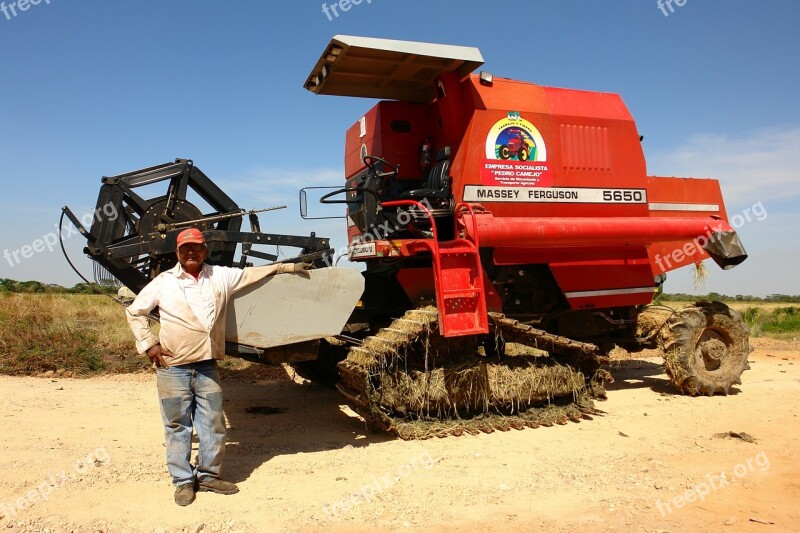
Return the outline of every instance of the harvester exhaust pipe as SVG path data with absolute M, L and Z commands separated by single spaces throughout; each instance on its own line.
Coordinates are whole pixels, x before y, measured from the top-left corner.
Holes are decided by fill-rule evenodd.
M 729 231 L 714 231 L 707 243 L 702 246 L 711 258 L 724 270 L 728 270 L 742 263 L 748 256 L 735 230 Z

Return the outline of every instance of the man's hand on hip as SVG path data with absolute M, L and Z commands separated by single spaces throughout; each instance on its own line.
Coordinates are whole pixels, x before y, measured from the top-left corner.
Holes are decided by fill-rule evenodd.
M 153 364 L 158 368 L 165 368 L 168 366 L 164 358 L 165 357 L 171 357 L 174 355 L 166 350 L 162 348 L 160 344 L 156 344 L 149 349 L 145 352 Z

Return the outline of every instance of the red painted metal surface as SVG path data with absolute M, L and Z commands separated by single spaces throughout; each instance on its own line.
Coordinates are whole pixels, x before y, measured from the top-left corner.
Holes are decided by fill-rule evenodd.
M 433 281 L 440 309 L 447 309 L 442 287 L 483 287 L 484 298 L 493 309 L 501 303 L 482 272 L 476 284 L 471 256 L 477 258 L 460 239 L 473 242 L 476 249 L 492 249 L 495 264 L 547 264 L 572 308 L 612 307 L 645 304 L 652 300 L 657 275 L 709 258 L 697 241 L 715 231 L 731 232 L 718 182 L 710 179 L 648 177 L 639 131 L 620 95 L 549 87 L 497 77 L 485 84 L 475 74 L 461 79 L 452 74 L 442 75 L 429 103 L 379 102 L 346 132 L 345 172 L 348 177 L 362 171 L 361 151 L 401 164 L 398 181 L 420 179 L 425 173 L 419 162 L 419 146 L 431 138 L 434 152 L 448 145 L 452 153 L 450 171 L 454 203 L 474 205 L 479 214 L 455 211 L 461 232 L 453 243 L 437 243 L 438 239 L 394 239 L 375 243 L 383 256 L 397 257 L 431 253 Z M 492 153 L 500 132 L 508 130 L 506 122 L 535 130 L 536 157 L 530 144 L 523 153 L 519 132 L 510 132 L 506 152 Z M 527 180 L 505 179 L 494 165 L 507 165 L 513 172 L 538 168 L 540 176 Z M 578 191 L 574 199 L 545 197 L 560 191 Z M 635 194 L 634 202 L 616 198 L 617 191 Z M 487 195 L 487 188 L 494 193 L 509 190 L 507 198 Z M 414 293 L 426 292 L 416 282 L 408 285 Z M 358 229 L 353 227 L 349 237 L 358 237 Z M 383 202 L 385 206 L 410 204 Z
M 593 247 L 548 246 L 534 248 L 502 247 L 494 249 L 494 263 L 501 266 L 535 264 L 548 264 L 559 286 L 567 293 L 595 289 L 616 289 L 636 287 L 655 287 L 653 276 L 647 251 L 645 246 L 605 246 Z M 598 279 L 602 279 L 602 284 L 598 283 Z
M 437 229 L 430 212 L 422 203 L 412 200 L 398 200 L 383 203 L 384 207 L 414 206 L 424 212 L 431 223 L 433 238 L 428 240 L 415 240 L 413 246 L 408 247 L 411 252 L 429 251 L 432 258 L 440 330 L 443 336 L 448 337 L 488 333 L 488 321 L 482 271 L 475 241 L 460 238 L 443 242 L 439 242 Z M 456 210 L 464 209 L 472 215 L 472 208 L 467 205 L 459 205 Z
M 436 296 L 434 282 L 434 274 L 432 266 L 431 268 L 400 268 L 397 272 L 397 279 L 406 294 L 410 300 L 415 303 L 424 300 L 435 300 Z
M 563 217 L 551 218 L 529 217 L 496 217 L 489 213 L 476 215 L 477 233 L 483 245 L 489 247 L 502 246 L 507 247 L 583 245 L 640 245 L 665 241 L 692 240 L 711 231 L 733 231 L 727 222 L 709 217 L 688 218 L 624 217 L 617 218 Z M 467 219 L 465 229 L 470 238 L 473 230 Z
M 345 176 L 351 177 L 365 168 L 361 159 L 362 151 L 370 155 L 377 155 L 398 166 L 399 170 L 397 180 L 420 179 L 424 173 L 419 160 L 419 149 L 426 137 L 433 135 L 432 118 L 432 106 L 399 102 L 380 102 L 347 130 L 345 144 Z
M 574 309 L 650 304 L 655 293 L 656 285 L 646 246 L 608 246 L 586 247 L 564 246 L 547 246 L 543 247 L 502 247 L 494 249 L 494 263 L 501 266 L 533 264 L 548 264 L 570 307 Z

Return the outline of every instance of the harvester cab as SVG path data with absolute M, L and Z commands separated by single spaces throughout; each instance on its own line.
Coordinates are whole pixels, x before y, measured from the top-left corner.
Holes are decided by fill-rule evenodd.
M 381 99 L 348 129 L 345 136 L 345 186 L 321 201 L 345 203 L 351 260 L 365 262 L 365 294 L 352 320 L 369 324 L 372 334 L 339 365 L 343 377 L 339 388 L 366 412 L 392 426 L 393 416 L 425 418 L 435 410 L 460 416 L 476 407 L 463 397 L 436 396 L 426 388 L 423 408 L 406 398 L 397 405 L 386 405 L 386 381 L 397 382 L 398 360 L 387 355 L 403 353 L 404 365 L 419 368 L 430 382 L 439 370 L 450 376 L 454 364 L 474 368 L 493 363 L 464 356 L 475 342 L 483 347 L 477 353 L 503 355 L 507 341 L 544 349 L 584 372 L 569 379 L 589 387 L 600 359 L 614 344 L 633 350 L 660 345 L 667 353 L 667 370 L 678 388 L 690 394 L 727 393 L 747 365 L 747 332 L 738 315 L 721 304 L 698 304 L 687 310 L 654 317 L 650 305 L 669 271 L 710 258 L 727 269 L 747 258 L 737 234 L 729 224 L 717 180 L 648 176 L 638 128 L 619 95 L 542 86 L 475 72 L 484 62 L 477 48 L 337 35 L 330 41 L 304 84 L 314 94 Z M 482 391 L 483 411 L 507 409 L 516 399 L 494 397 L 502 382 L 462 379 L 462 388 Z M 541 368 L 541 362 L 522 358 L 501 362 L 500 374 L 520 365 Z M 558 396 L 556 389 L 538 392 L 551 400 Z M 437 345 L 440 351 L 432 358 L 430 345 Z M 522 388 L 536 388 L 521 377 Z M 696 326 L 684 332 L 687 319 Z M 454 344 L 458 353 L 446 355 Z

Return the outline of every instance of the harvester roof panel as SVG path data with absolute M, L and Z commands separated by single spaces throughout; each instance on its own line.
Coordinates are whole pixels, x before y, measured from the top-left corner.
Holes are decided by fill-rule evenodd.
M 338 35 L 332 39 L 315 66 L 305 84 L 307 89 L 317 94 L 389 99 L 423 103 L 432 101 L 434 81 L 444 73 L 453 72 L 464 78 L 484 63 L 478 48 L 405 41 Z

